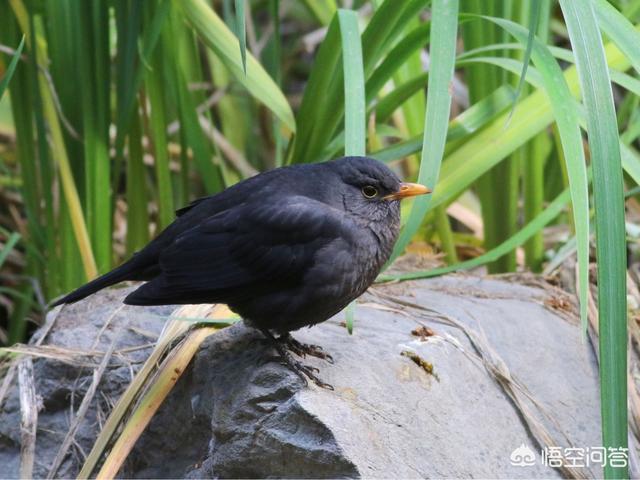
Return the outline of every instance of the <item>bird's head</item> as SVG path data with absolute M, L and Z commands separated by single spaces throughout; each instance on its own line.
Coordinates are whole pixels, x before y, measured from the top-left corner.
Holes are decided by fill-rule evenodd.
M 379 161 L 365 157 L 345 157 L 325 164 L 330 168 L 342 179 L 340 190 L 343 209 L 353 214 L 367 219 L 371 221 L 381 221 L 390 217 L 399 218 L 399 200 L 429 193 L 431 189 L 419 184 L 401 182 L 392 170 Z

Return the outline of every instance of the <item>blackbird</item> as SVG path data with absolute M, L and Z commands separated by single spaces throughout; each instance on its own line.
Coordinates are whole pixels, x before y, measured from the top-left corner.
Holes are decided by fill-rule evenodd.
M 263 332 L 274 344 L 287 363 L 320 385 L 327 386 L 314 376 L 311 368 L 293 360 L 285 347 L 301 355 L 309 354 L 330 359 L 319 347 L 301 344 L 288 335 L 290 331 L 323 322 L 343 309 L 369 287 L 390 255 L 399 232 L 401 199 L 431 192 L 422 185 L 401 182 L 386 165 L 366 157 L 344 157 L 330 162 L 277 168 L 240 182 L 215 195 L 198 199 L 176 212 L 177 218 L 151 242 L 121 266 L 86 284 L 57 301 L 53 305 L 75 302 L 103 288 L 125 280 L 147 281 L 126 297 L 123 303 L 131 305 L 148 305 L 225 303 L 247 323 Z

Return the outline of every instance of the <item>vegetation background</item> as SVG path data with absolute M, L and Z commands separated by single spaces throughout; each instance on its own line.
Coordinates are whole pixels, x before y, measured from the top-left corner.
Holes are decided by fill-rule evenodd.
M 404 274 L 383 274 L 380 280 L 416 278 L 485 265 L 494 273 L 523 269 L 551 272 L 571 256 L 577 257 L 576 281 L 585 330 L 590 317 L 599 328 L 604 446 L 626 447 L 629 421 L 637 434 L 637 419 L 627 416 L 627 354 L 627 322 L 637 330 L 635 311 L 628 315 L 626 291 L 627 265 L 634 265 L 639 230 L 640 156 L 640 0 L 525 0 L 519 1 L 477 0 L 234 0 L 2 0 L 0 12 L 0 343 L 25 341 L 32 326 L 41 324 L 48 301 L 117 265 L 173 220 L 174 210 L 199 196 L 216 192 L 259 171 L 288 164 L 323 161 L 343 154 L 372 156 L 391 165 L 406 178 L 433 186 L 436 192 L 405 207 L 401 237 L 393 258 L 410 246 L 415 250 L 442 253 L 444 267 Z M 589 261 L 596 261 L 598 311 L 589 312 Z M 607 467 L 607 477 L 623 477 L 627 472 Z

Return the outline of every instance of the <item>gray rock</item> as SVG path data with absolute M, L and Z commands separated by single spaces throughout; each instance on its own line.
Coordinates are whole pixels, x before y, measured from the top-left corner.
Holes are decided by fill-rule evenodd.
M 573 308 L 562 293 L 551 289 L 517 284 L 510 281 L 458 276 L 373 288 L 357 306 L 354 335 L 347 335 L 340 315 L 321 325 L 294 333 L 298 340 L 323 346 L 336 359 L 334 364 L 310 357 L 305 362 L 319 368 L 321 378 L 334 386 L 334 392 L 306 385 L 274 356 L 272 348 L 254 331 L 239 323 L 208 338 L 135 447 L 121 474 L 135 478 L 284 477 L 336 478 L 341 477 L 423 477 L 539 478 L 560 477 L 559 472 L 542 464 L 534 421 L 542 425 L 558 446 L 593 447 L 600 445 L 597 369 L 590 344 L 582 341 Z M 40 358 L 34 362 L 37 392 L 43 402 L 37 435 L 35 477 L 44 477 L 69 426 L 71 402 L 76 410 L 90 382 L 92 369 L 75 367 Z M 116 400 L 150 350 L 141 349 L 114 356 L 87 416 L 76 437 L 77 443 L 57 474 L 61 477 L 75 476 L 98 431 L 98 421 L 109 410 L 108 399 Z M 111 289 L 61 311 L 44 343 L 85 350 L 92 348 L 98 332 L 129 289 Z M 148 335 L 157 335 L 172 308 L 125 307 L 113 317 L 94 349 L 104 351 L 117 335 L 117 349 L 149 343 Z M 19 477 L 19 389 L 14 385 L 0 412 L 0 477 Z M 536 454 L 533 466 L 513 466 L 509 455 L 523 444 Z M 422 337 L 412 335 L 420 320 L 433 330 Z M 584 476 L 601 476 L 601 469 L 582 469 Z M 490 369 L 498 369 L 504 378 L 498 382 Z

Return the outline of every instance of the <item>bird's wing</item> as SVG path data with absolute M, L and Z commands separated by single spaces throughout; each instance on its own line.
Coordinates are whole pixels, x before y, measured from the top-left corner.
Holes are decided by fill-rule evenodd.
M 250 286 L 271 284 L 275 287 L 278 283 L 299 280 L 316 263 L 316 253 L 334 242 L 355 241 L 348 219 L 341 213 L 325 204 L 303 197 L 295 197 L 278 202 L 250 203 L 236 209 L 231 209 L 209 218 L 177 237 L 160 255 L 160 275 L 133 293 L 131 301 L 149 302 L 184 296 L 198 300 L 198 295 L 214 295 L 216 291 L 236 297 L 250 293 Z
M 178 208 L 175 212 L 176 217 L 180 217 L 200 204 L 201 204 L 213 197 L 210 196 L 206 196 L 208 197 L 203 197 L 195 199 L 185 206 Z
M 278 181 L 279 175 L 278 170 L 273 170 L 264 173 L 258 176 L 247 179 L 216 194 L 196 199 L 187 205 L 176 210 L 176 217 L 182 217 L 189 213 L 194 213 L 198 218 L 203 212 L 207 212 L 211 215 L 234 207 L 246 200 L 247 191 L 251 191 L 252 195 L 259 195 L 271 185 L 274 180 Z

